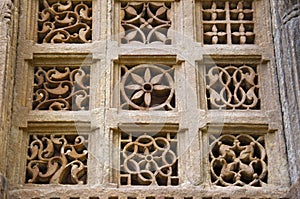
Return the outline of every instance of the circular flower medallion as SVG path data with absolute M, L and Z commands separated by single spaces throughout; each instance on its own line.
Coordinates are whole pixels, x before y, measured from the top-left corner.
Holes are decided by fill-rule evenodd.
M 175 108 L 174 95 L 174 79 L 173 68 L 165 65 L 140 64 L 129 69 L 124 66 L 125 73 L 122 78 L 120 89 L 121 89 L 121 94 L 123 101 L 121 100 L 122 109 L 147 110 L 171 110 Z

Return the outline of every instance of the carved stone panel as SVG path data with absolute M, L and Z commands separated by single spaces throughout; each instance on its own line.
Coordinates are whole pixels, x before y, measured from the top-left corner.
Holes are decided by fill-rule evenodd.
M 121 65 L 121 81 L 120 85 L 121 99 L 121 108 L 127 110 L 173 110 L 175 107 L 175 99 L 174 76 L 174 68 L 171 66 L 160 64 L 141 64 L 137 65 Z
M 32 109 L 35 110 L 73 110 L 71 111 L 88 110 L 89 108 L 89 101 L 90 79 L 90 74 L 89 67 L 35 67 L 34 72 L 34 79 L 33 100 Z
M 267 162 L 267 156 L 264 143 L 264 136 L 253 136 L 245 134 L 235 135 L 226 134 L 218 137 L 211 135 L 210 148 L 210 156 L 211 176 L 211 180 L 214 185 L 223 186 L 242 186 L 247 185 L 260 187 L 267 183 Z
M 29 141 L 27 158 L 26 175 L 26 183 L 43 184 L 86 184 L 87 180 L 87 163 L 88 153 L 87 146 L 88 140 L 87 136 L 71 135 L 52 135 L 54 134 L 41 135 L 33 134 L 29 136 Z
M 260 109 L 259 82 L 259 78 L 257 70 L 258 66 L 251 64 L 211 64 L 206 66 L 206 81 L 207 97 L 208 109 L 230 109 L 232 110 L 237 109 Z
M 120 149 L 121 150 L 120 159 L 121 164 L 120 171 L 120 180 L 119 178 L 120 185 L 129 185 L 133 186 L 140 185 L 145 186 L 149 185 L 168 186 L 179 185 L 178 171 L 177 150 L 177 139 L 175 133 L 159 133 L 155 134 L 147 133 L 129 133 L 121 132 Z
M 120 29 L 121 39 L 121 44 L 138 43 L 148 44 L 151 43 L 156 43 L 171 44 L 171 40 L 169 36 L 169 30 L 171 26 L 171 13 L 172 15 L 171 7 L 171 3 L 153 2 L 121 2 L 121 11 L 120 15 L 121 19 Z
M 203 25 L 203 43 L 206 44 L 254 44 L 255 35 L 254 32 L 254 5 L 252 0 L 238 1 L 229 0 L 225 1 L 216 1 L 202 1 L 201 5 Z
M 91 42 L 92 38 L 92 1 L 86 1 L 64 0 L 39 0 L 39 7 L 38 30 L 38 43 L 82 43 Z

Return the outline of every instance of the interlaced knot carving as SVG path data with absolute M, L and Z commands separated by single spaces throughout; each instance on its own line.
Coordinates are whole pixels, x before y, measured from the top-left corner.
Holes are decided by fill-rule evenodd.
M 206 1 L 202 2 L 203 31 L 204 44 L 254 44 L 254 24 L 253 17 L 254 9 L 252 4 L 252 0 L 235 1 L 231 0 L 223 1 L 217 1 L 213 0 L 211 1 Z
M 152 43 L 156 42 L 166 44 L 171 44 L 171 40 L 169 36 L 169 29 L 171 26 L 171 3 L 149 2 L 121 2 L 121 24 L 120 28 L 121 32 L 121 43 L 126 44 L 134 42 L 146 44 Z
M 33 110 L 70 110 L 74 111 L 83 110 L 89 110 L 89 87 L 90 82 L 89 67 L 49 67 L 51 68 L 35 67 L 34 83 L 33 106 Z
M 267 183 L 267 158 L 266 151 L 264 147 L 264 137 L 260 136 L 256 137 L 245 134 L 242 134 L 237 136 L 233 135 L 223 135 L 218 138 L 211 136 L 212 139 L 210 155 L 211 173 L 211 179 L 213 184 L 221 186 L 242 186 L 247 185 L 260 187 Z
M 160 135 L 156 135 L 152 136 L 148 134 L 139 135 L 135 138 L 132 134 L 128 135 L 122 132 L 121 147 L 121 177 L 120 181 L 121 185 L 156 185 L 163 186 L 178 185 L 177 167 L 177 140 L 174 134 L 168 133 L 163 133 Z
M 124 65 L 122 67 L 122 79 L 120 84 L 121 94 L 121 109 L 146 110 L 173 110 L 175 107 L 175 101 L 174 78 L 174 69 L 170 66 L 158 64 L 142 64 L 131 67 Z
M 86 184 L 87 176 L 87 160 L 88 156 L 87 145 L 87 139 L 85 136 L 71 135 L 55 135 L 30 135 L 28 150 L 27 162 L 26 183 L 43 184 Z
M 260 109 L 259 86 L 258 79 L 258 75 L 256 71 L 256 66 L 244 65 L 225 65 L 208 66 L 206 76 L 208 108 L 211 109 Z
M 84 43 L 91 42 L 92 36 L 92 2 L 90 1 L 59 0 L 39 0 L 39 8 L 38 31 L 38 43 Z

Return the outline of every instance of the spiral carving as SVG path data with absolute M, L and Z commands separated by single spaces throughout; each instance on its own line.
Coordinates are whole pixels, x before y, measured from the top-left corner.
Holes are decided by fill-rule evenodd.
M 48 68 L 44 67 L 35 67 L 34 83 L 33 106 L 33 110 L 70 110 L 74 111 L 83 110 L 89 110 L 89 92 L 90 76 L 89 67 L 52 67 Z
M 73 135 L 55 135 L 30 135 L 30 139 L 28 147 L 27 163 L 26 170 L 26 183 L 41 184 L 86 184 L 87 176 L 87 160 L 88 156 L 87 145 L 87 137 L 83 136 Z
M 92 2 L 90 1 L 59 0 L 39 0 L 39 7 L 38 30 L 38 43 L 84 43 L 91 42 L 92 38 Z
M 211 109 L 260 109 L 259 84 L 258 79 L 258 75 L 256 70 L 256 66 L 242 65 L 237 65 L 217 66 L 207 67 L 206 81 L 207 85 L 207 93 L 208 107 Z

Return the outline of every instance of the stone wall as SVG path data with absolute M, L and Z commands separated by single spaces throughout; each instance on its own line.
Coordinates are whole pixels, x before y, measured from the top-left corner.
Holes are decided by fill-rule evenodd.
M 274 0 L 273 5 L 275 49 L 280 93 L 282 106 L 283 118 L 285 133 L 287 148 L 289 166 L 290 176 L 292 187 L 291 192 L 292 198 L 299 198 L 300 196 L 299 180 L 300 172 L 300 104 L 300 33 L 300 1 L 292 0 L 280 1 Z M 298 197 L 296 195 L 298 192 Z

